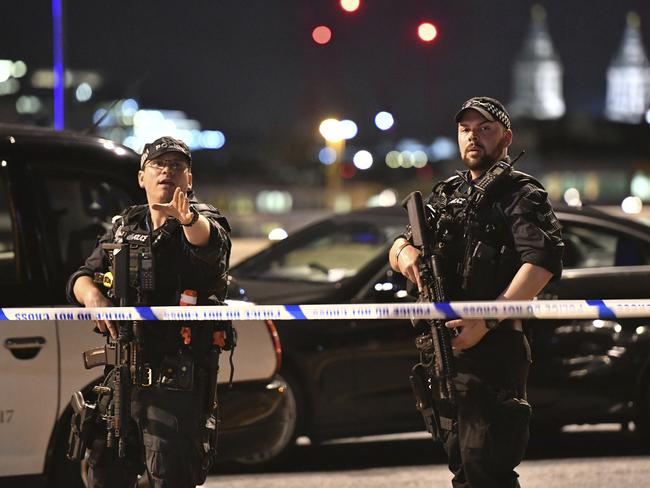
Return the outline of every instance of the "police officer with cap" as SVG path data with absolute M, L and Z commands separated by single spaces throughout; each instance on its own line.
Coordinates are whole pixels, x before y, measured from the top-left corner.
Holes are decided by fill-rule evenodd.
M 542 185 L 529 175 L 515 170 L 481 206 L 467 232 L 467 207 L 476 181 L 498 161 L 509 161 L 508 151 L 513 135 L 509 114 L 499 101 L 490 97 L 473 97 L 463 104 L 455 117 L 460 155 L 467 169 L 434 186 L 425 206 L 431 213 L 428 223 L 432 237 L 439 236 L 434 230 L 444 222 L 447 231 L 442 260 L 446 292 L 450 300 L 532 300 L 551 279 L 561 276 L 563 246 L 560 226 Z M 445 325 L 461 332 L 451 340 L 457 374 L 454 380 L 457 409 L 451 429 L 443 432 L 442 439 L 453 476 L 452 485 L 456 488 L 508 488 L 520 486 L 515 468 L 523 458 L 528 440 L 531 408 L 526 399 L 526 385 L 531 358 L 529 345 L 520 320 L 472 319 L 449 320 Z M 412 245 L 409 227 L 390 248 L 389 260 L 393 268 L 421 287 L 418 264 L 419 250 Z
M 229 225 L 216 208 L 198 202 L 193 196 L 192 156 L 186 143 L 171 137 L 162 137 L 144 147 L 137 176 L 139 185 L 145 191 L 147 204 L 130 207 L 113 220 L 113 227 L 100 238 L 98 245 L 83 265 L 69 278 L 67 290 L 69 302 L 88 307 L 106 307 L 116 305 L 106 294 L 107 290 L 92 279 L 96 274 L 106 272 L 110 262 L 101 247 L 103 243 L 125 242 L 132 246 L 146 246 L 153 255 L 154 287 L 141 294 L 142 305 L 178 305 L 181 293 L 186 289 L 197 291 L 198 304 L 216 304 L 225 300 L 228 265 L 230 252 Z M 143 356 L 140 362 L 146 365 L 147 378 L 131 388 L 130 419 L 124 422 L 127 441 L 125 457 L 118 457 L 115 448 L 108 447 L 106 435 L 96 435 L 90 447 L 88 487 L 132 487 L 145 468 L 152 487 L 194 487 L 205 480 L 209 463 L 205 442 L 206 410 L 210 406 L 209 391 L 215 385 L 216 368 L 206 360 L 212 345 L 212 331 L 205 327 L 192 327 L 191 347 L 179 332 L 183 324 L 165 322 L 143 323 Z M 106 320 L 95 322 L 100 331 L 117 339 L 118 333 L 116 323 Z M 107 371 L 108 382 L 113 371 Z

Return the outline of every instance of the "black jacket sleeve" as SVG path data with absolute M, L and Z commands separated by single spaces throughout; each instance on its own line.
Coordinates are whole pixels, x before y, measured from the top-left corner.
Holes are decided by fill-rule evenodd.
M 519 255 L 522 263 L 530 263 L 544 268 L 553 274 L 553 280 L 559 279 L 562 272 L 562 258 L 564 246 L 561 235 L 561 226 L 554 212 L 544 189 L 529 182 L 524 185 L 503 203 L 503 211 L 507 224 L 511 227 L 515 250 Z
M 229 234 L 231 229 L 225 217 L 222 216 L 216 208 L 209 204 L 192 204 L 192 207 L 208 220 L 210 224 L 210 238 L 207 245 L 200 247 L 192 244 L 186 240 L 183 232 L 183 241 L 193 259 L 201 261 L 206 264 L 211 265 L 217 263 L 225 263 L 225 267 L 228 267 L 231 245 Z
M 108 242 L 113 242 L 114 238 L 113 229 L 110 229 L 100 238 L 95 248 L 82 266 L 69 277 L 66 287 L 66 297 L 69 303 L 79 306 L 82 306 L 76 298 L 73 292 L 75 281 L 82 276 L 88 276 L 92 278 L 96 272 L 106 272 L 109 268 L 109 264 L 108 259 L 101 248 L 101 244 Z

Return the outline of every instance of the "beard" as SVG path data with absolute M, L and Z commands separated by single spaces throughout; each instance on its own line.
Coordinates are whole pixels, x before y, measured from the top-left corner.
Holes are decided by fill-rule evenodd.
M 501 156 L 506 146 L 505 136 L 497 144 L 493 150 L 489 153 L 485 152 L 485 148 L 480 145 L 476 146 L 483 150 L 484 154 L 478 159 L 469 157 L 466 152 L 462 159 L 467 168 L 474 171 L 483 172 L 490 168 Z

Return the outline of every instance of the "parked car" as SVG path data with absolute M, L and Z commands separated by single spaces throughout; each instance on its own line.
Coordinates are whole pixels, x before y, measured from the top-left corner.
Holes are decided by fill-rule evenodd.
M 131 150 L 107 140 L 65 132 L 0 125 L 0 307 L 48 307 L 65 305 L 65 283 L 70 273 L 83 262 L 114 215 L 144 196 L 137 183 L 138 156 Z M 82 364 L 81 352 L 102 344 L 105 339 L 92 332 L 91 322 L 68 322 L 51 320 L 0 321 L 0 483 L 25 486 L 28 481 L 47 482 L 52 488 L 77 486 L 81 483 L 80 467 L 64 459 L 71 413 L 69 403 L 72 392 L 82 389 L 87 395 L 102 373 L 101 368 L 85 370 Z M 226 387 L 230 372 L 228 353 L 222 354 L 220 376 L 221 421 L 219 444 L 220 460 L 272 451 L 286 444 L 286 417 L 294 415 L 285 395 L 286 386 L 275 373 L 280 361 L 280 346 L 272 322 L 235 322 L 240 337 L 234 355 L 234 383 L 232 389 Z
M 293 435 L 308 435 L 313 442 L 342 437 L 424 430 L 422 420 L 415 408 L 407 376 L 417 359 L 413 329 L 409 321 L 387 320 L 313 320 L 276 323 L 283 345 L 283 364 L 279 374 L 288 382 L 298 410 Z M 529 397 L 534 407 L 534 425 L 558 428 L 565 424 L 636 421 L 638 431 L 650 431 L 650 318 L 618 320 L 569 320 L 531 321 L 528 325 L 532 337 L 534 360 L 530 376 Z M 389 268 L 386 255 L 394 237 L 402 231 L 408 220 L 403 208 L 372 208 L 328 218 L 307 227 L 240 263 L 231 271 L 250 299 L 261 304 L 354 303 L 408 302 L 414 300 L 406 291 L 404 277 Z M 560 208 L 556 212 L 562 223 L 566 248 L 562 279 L 547 286 L 539 298 L 580 299 L 611 298 L 630 299 L 650 297 L 650 227 L 628 220 L 612 217 L 592 209 Z

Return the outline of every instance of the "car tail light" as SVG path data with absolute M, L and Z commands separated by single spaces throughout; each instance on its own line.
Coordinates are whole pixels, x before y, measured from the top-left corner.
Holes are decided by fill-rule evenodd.
M 280 339 L 275 325 L 272 320 L 266 320 L 265 322 L 268 330 L 271 336 L 276 356 L 277 370 L 281 369 L 282 361 L 282 349 Z

